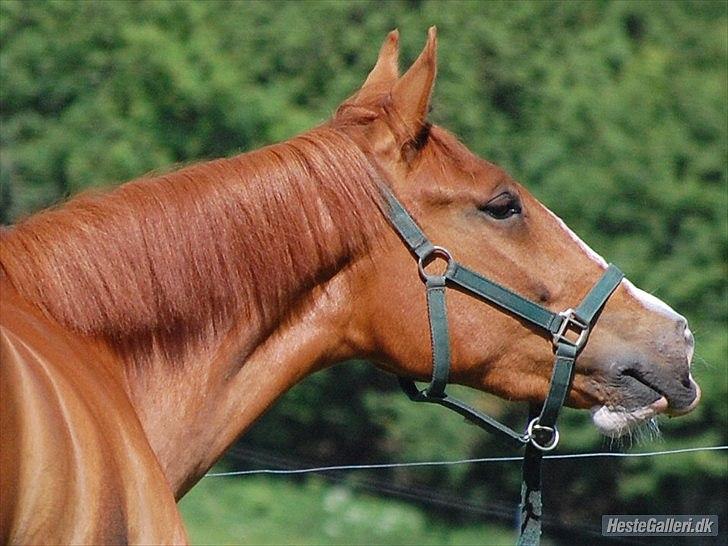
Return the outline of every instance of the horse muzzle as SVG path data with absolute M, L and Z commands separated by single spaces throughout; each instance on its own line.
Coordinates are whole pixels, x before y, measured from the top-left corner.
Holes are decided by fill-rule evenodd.
M 694 348 L 693 337 L 683 319 L 676 330 L 680 333 L 669 340 L 664 337 L 647 350 L 617 350 L 607 362 L 606 370 L 602 368 L 602 383 L 600 404 L 592 408 L 593 420 L 602 433 L 612 437 L 620 436 L 629 432 L 635 427 L 659 414 L 674 416 L 684 415 L 695 409 L 700 400 L 701 390 L 689 371 Z

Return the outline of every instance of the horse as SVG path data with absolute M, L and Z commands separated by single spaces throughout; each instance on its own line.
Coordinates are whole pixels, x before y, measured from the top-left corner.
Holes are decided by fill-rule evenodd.
M 427 302 L 451 286 L 441 268 L 450 269 L 453 258 L 549 312 L 573 307 L 608 270 L 606 262 L 500 167 L 475 156 L 454 135 L 427 120 L 436 73 L 437 36 L 433 26 L 421 54 L 402 76 L 398 67 L 399 38 L 396 30 L 386 36 L 375 65 L 362 85 L 325 123 L 292 139 L 254 151 L 132 181 L 111 190 L 82 194 L 59 206 L 32 215 L 0 233 L 1 347 L 0 540 L 6 544 L 186 543 L 187 538 L 176 503 L 275 400 L 305 376 L 348 359 L 365 359 L 407 380 L 429 380 L 437 330 L 431 333 Z M 701 391 L 689 372 L 694 343 L 685 317 L 619 276 L 601 302 L 563 394 L 568 406 L 592 410 L 594 423 L 605 435 L 619 435 L 658 413 L 685 414 L 697 405 Z M 447 315 L 447 380 L 516 401 L 540 403 L 546 398 L 554 365 L 551 335 L 520 316 L 454 287 L 438 309 Z M 390 194 L 414 223 L 435 242 L 418 262 L 390 221 L 391 205 Z M 421 278 L 446 280 L 425 295 Z M 574 330 L 580 322 L 564 314 L 562 330 Z

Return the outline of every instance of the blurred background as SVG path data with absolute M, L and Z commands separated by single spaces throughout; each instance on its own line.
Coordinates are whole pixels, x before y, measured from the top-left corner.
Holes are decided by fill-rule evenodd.
M 560 452 L 647 451 L 728 444 L 728 276 L 727 95 L 728 5 L 724 2 L 469 2 L 391 1 L 387 2 L 77 1 L 26 2 L 0 1 L 0 221 L 9 223 L 87 187 L 120 183 L 154 169 L 237 153 L 285 139 L 323 122 L 363 81 L 388 30 L 400 28 L 403 68 L 420 52 L 429 24 L 439 28 L 439 77 L 434 96 L 433 120 L 453 131 L 474 151 L 506 168 L 608 260 L 618 264 L 635 283 L 663 299 L 688 317 L 697 341 L 694 375 L 703 390 L 703 402 L 694 413 L 676 420 L 660 420 L 662 435 L 647 434 L 617 443 L 598 436 L 586 412 L 564 411 Z M 512 542 L 519 489 L 519 463 L 501 463 L 330 473 L 307 476 L 205 478 L 180 504 L 194 544 L 496 544 Z M 217 469 L 291 468 L 334 464 L 455 459 L 515 454 L 447 410 L 411 404 L 398 390 L 394 379 L 359 361 L 319 373 L 291 390 L 226 456 Z M 546 543 L 600 542 L 601 514 L 719 514 L 723 544 L 728 529 L 726 452 L 701 452 L 650 458 L 547 461 L 545 473 Z M 522 426 L 525 409 L 483 394 L 458 393 L 513 426 Z

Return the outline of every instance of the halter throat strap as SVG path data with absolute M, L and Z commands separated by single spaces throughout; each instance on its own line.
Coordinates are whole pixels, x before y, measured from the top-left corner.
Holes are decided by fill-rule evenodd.
M 426 289 L 432 351 L 433 370 L 431 383 L 425 389 L 419 390 L 412 379 L 400 378 L 400 386 L 411 400 L 439 404 L 459 413 L 488 432 L 495 433 L 511 445 L 520 446 L 530 443 L 540 451 L 555 449 L 559 438 L 555 421 L 570 389 L 575 359 L 585 344 L 596 317 L 623 278 L 622 272 L 615 265 L 609 265 L 601 278 L 576 308 L 556 313 L 490 280 L 455 261 L 447 249 L 433 245 L 411 216 L 388 188 L 382 187 L 382 193 L 388 207 L 389 219 L 405 244 L 418 259 L 418 269 Z M 549 333 L 555 348 L 555 360 L 548 394 L 539 415 L 532 418 L 525 432 L 519 433 L 492 418 L 445 393 L 450 369 L 449 331 L 445 298 L 445 290 L 448 285 L 455 285 L 475 297 L 485 300 Z M 428 274 L 424 267 L 438 256 L 448 264 L 442 274 Z

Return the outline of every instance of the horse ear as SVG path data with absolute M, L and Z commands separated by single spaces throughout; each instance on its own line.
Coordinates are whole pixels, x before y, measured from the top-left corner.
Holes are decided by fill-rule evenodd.
M 405 125 L 411 139 L 415 139 L 425 123 L 429 109 L 430 99 L 436 76 L 437 68 L 436 50 L 437 46 L 436 26 L 429 27 L 427 41 L 422 52 L 410 68 L 394 85 L 392 91 L 392 101 L 395 108 Z
M 369 74 L 362 87 L 363 90 L 369 87 L 383 88 L 386 86 L 392 86 L 399 76 L 398 60 L 399 54 L 399 31 L 395 29 L 389 33 L 382 44 L 376 64 Z

